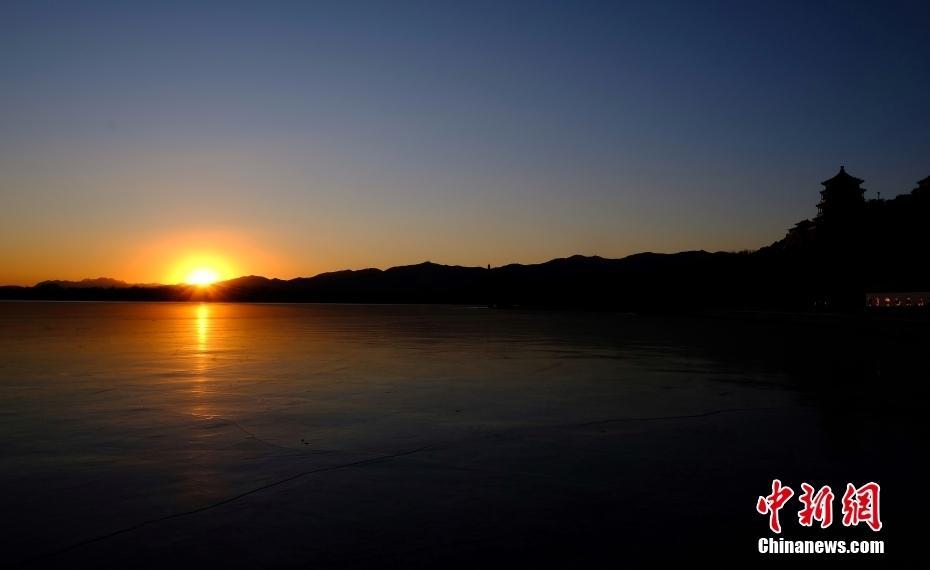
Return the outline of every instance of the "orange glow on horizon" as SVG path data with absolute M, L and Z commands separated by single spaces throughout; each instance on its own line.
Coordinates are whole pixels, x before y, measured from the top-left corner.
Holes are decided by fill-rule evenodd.
M 213 253 L 193 253 L 174 263 L 168 274 L 167 283 L 172 284 L 183 283 L 203 287 L 238 276 L 237 267 L 223 256 Z
M 219 280 L 219 277 L 217 272 L 209 268 L 199 268 L 189 274 L 186 279 L 187 284 L 201 286 L 207 286 L 212 284 Z
M 167 285 L 202 285 L 205 289 L 208 282 L 220 282 L 251 274 L 274 275 L 300 274 L 280 254 L 274 241 L 236 229 L 220 229 L 202 228 L 197 230 L 173 232 L 163 232 L 152 235 L 141 234 L 132 237 L 134 241 L 127 240 L 127 251 L 120 255 L 114 254 L 100 264 L 94 263 L 90 275 L 112 276 L 130 283 L 155 283 Z M 66 278 L 82 278 L 88 276 L 76 271 L 74 277 L 64 274 Z M 62 273 L 53 273 L 54 278 L 61 278 Z

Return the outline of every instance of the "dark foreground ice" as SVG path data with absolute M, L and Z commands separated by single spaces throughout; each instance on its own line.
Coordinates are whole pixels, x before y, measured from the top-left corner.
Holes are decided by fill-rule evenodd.
M 592 567 L 617 568 L 668 559 L 757 561 L 756 540 L 768 535 L 766 519 L 753 510 L 757 496 L 768 493 L 775 476 L 797 489 L 802 481 L 835 487 L 875 480 L 881 484 L 883 531 L 800 528 L 793 502 L 781 512 L 785 538 L 884 538 L 887 562 L 913 556 L 922 545 L 923 473 L 927 367 L 926 323 L 869 321 L 858 317 L 720 316 L 712 318 L 497 311 L 469 307 L 67 303 L 0 303 L 0 494 L 2 566 L 81 568 L 231 568 Z

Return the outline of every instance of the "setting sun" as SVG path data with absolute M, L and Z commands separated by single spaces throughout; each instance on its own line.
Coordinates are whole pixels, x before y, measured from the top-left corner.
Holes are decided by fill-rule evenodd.
M 167 283 L 181 283 L 194 286 L 203 287 L 235 277 L 239 270 L 226 256 L 209 250 L 191 252 L 175 261 L 172 268 L 167 272 Z
M 186 283 L 191 285 L 204 286 L 209 285 L 217 281 L 219 277 L 216 271 L 206 268 L 198 268 L 189 274 L 186 279 Z

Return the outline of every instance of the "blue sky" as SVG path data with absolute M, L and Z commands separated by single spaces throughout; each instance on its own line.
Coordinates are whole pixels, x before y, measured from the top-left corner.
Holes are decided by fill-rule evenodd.
M 819 183 L 844 164 L 875 196 L 906 192 L 930 172 L 930 46 L 925 33 L 930 4 L 918 2 L 391 2 L 5 2 L 0 27 L 0 259 L 3 283 L 105 274 L 136 280 L 159 280 L 164 273 L 165 248 L 208 250 L 234 258 L 241 272 L 297 276 L 335 269 L 432 261 L 463 264 L 531 262 L 577 253 L 617 257 L 639 251 L 754 248 L 772 242 L 797 220 L 814 214 Z

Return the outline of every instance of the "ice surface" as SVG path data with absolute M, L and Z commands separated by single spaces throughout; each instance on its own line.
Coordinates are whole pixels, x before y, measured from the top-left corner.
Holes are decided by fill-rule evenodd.
M 773 479 L 835 483 L 864 478 L 914 485 L 915 418 L 900 412 L 901 396 L 858 398 L 833 377 L 821 384 L 814 378 L 846 373 L 816 367 L 786 335 L 794 328 L 769 322 L 416 306 L 59 303 L 0 303 L 0 467 L 3 556 L 8 562 L 67 567 L 257 567 L 399 567 L 582 562 L 620 564 L 629 557 L 753 556 L 756 538 L 765 535 L 765 521 L 752 507 Z M 886 505 L 886 519 L 904 506 Z

